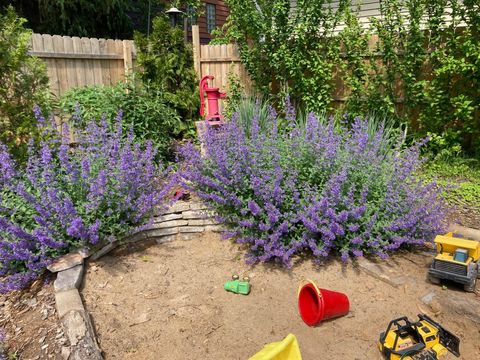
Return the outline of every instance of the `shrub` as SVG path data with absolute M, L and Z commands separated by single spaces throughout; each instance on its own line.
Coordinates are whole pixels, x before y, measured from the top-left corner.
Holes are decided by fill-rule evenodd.
M 48 103 L 48 80 L 45 67 L 42 61 L 36 58 L 29 56 L 27 52 L 31 35 L 31 31 L 24 28 L 26 20 L 17 16 L 13 8 L 9 6 L 4 14 L 0 14 L 0 141 L 5 143 L 16 157 L 21 157 L 25 154 L 27 141 L 35 132 L 35 119 L 32 112 L 33 106 L 37 104 L 44 105 Z
M 177 112 L 169 106 L 168 102 L 160 90 L 148 86 L 134 85 L 133 80 L 126 83 L 121 82 L 112 87 L 98 86 L 91 86 L 72 89 L 60 98 L 60 107 L 64 113 L 71 114 L 76 111 L 78 104 L 80 109 L 82 123 L 76 125 L 84 128 L 89 121 L 93 119 L 100 120 L 104 115 L 109 123 L 115 123 L 117 112 L 121 109 L 124 117 L 122 122 L 124 134 L 129 128 L 133 128 L 135 139 L 141 141 L 152 139 L 161 157 L 168 158 L 172 140 L 181 138 L 192 131 L 193 123 L 183 121 Z
M 181 148 L 181 155 L 186 162 L 182 175 L 186 186 L 194 190 L 218 213 L 220 218 L 231 230 L 228 235 L 249 246 L 248 262 L 275 260 L 288 265 L 295 254 L 310 251 L 318 260 L 332 254 L 340 254 L 343 260 L 371 253 L 385 257 L 390 250 L 431 240 L 443 228 L 446 212 L 435 183 L 426 183 L 418 179 L 415 173 L 422 161 L 418 153 L 423 142 L 402 150 L 403 137 L 382 125 L 373 126 L 373 122 L 358 118 L 349 126 L 309 114 L 303 125 L 296 124 L 291 110 L 286 112 L 291 118 L 291 127 L 279 132 L 279 119 L 271 108 L 267 120 L 260 124 L 258 110 L 247 127 L 238 121 L 239 115 L 219 129 L 209 128 L 204 139 L 205 157 L 190 143 Z
M 169 107 L 175 110 L 183 120 L 195 120 L 198 116 L 199 100 L 197 79 L 193 64 L 193 54 L 191 45 L 184 41 L 184 32 L 178 27 L 172 28 L 166 16 L 158 16 L 153 21 L 153 32 L 148 36 L 136 32 L 134 38 L 137 51 L 137 62 L 141 69 L 140 76 L 143 83 L 157 89 L 162 93 Z
M 44 119 L 37 108 L 36 112 L 43 139 L 37 146 L 31 144 L 26 168 L 22 169 L 13 161 L 5 146 L 0 144 L 0 292 L 21 288 L 42 273 L 45 267 L 57 256 L 79 248 L 101 245 L 115 238 L 119 239 L 146 221 L 157 205 L 161 204 L 169 187 L 169 183 L 166 179 L 168 170 L 154 163 L 155 151 L 151 142 L 146 142 L 144 148 L 134 142 L 131 131 L 126 137 L 122 136 L 121 113 L 112 131 L 105 120 L 97 124 L 94 120 L 88 123 L 86 131 L 76 133 L 77 143 L 75 148 L 69 146 L 69 130 L 66 123 L 60 133 L 53 119 Z

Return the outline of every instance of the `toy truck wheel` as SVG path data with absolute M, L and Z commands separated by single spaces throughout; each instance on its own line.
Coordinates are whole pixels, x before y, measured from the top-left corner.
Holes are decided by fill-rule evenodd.
M 428 275 L 428 279 L 432 284 L 439 285 L 441 283 L 441 279 L 438 278 L 431 275 Z
M 475 292 L 476 286 L 476 279 L 474 278 L 469 284 L 465 284 L 464 286 L 464 290 L 467 292 Z

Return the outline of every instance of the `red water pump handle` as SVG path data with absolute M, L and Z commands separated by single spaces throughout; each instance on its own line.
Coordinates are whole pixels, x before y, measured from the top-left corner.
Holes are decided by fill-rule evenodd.
M 208 80 L 212 80 L 215 78 L 214 77 L 210 75 L 206 75 L 201 79 L 199 87 L 200 93 L 200 116 L 203 118 L 205 115 L 205 102 L 204 98 L 205 96 L 206 90 L 208 87 Z

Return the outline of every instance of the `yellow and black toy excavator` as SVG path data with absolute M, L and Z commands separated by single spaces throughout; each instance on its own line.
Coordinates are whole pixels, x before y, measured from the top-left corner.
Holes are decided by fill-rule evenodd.
M 402 317 L 391 321 L 387 328 L 386 332 L 380 334 L 379 347 L 386 360 L 436 360 L 448 351 L 458 357 L 460 356 L 459 350 L 460 342 L 459 338 L 451 333 L 429 317 L 423 314 L 418 314 L 419 322 L 410 322 L 407 317 Z

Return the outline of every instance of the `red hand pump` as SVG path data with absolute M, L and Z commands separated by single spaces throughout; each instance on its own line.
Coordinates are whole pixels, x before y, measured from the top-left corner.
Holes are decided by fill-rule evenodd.
M 219 121 L 223 120 L 223 116 L 219 112 L 219 107 L 218 100 L 226 97 L 226 92 L 220 92 L 218 88 L 212 88 L 208 87 L 208 80 L 212 80 L 215 78 L 210 75 L 206 75 L 201 79 L 200 84 L 200 114 L 203 119 L 204 116 L 206 121 Z M 208 112 L 209 113 L 205 114 L 205 95 L 207 96 Z

